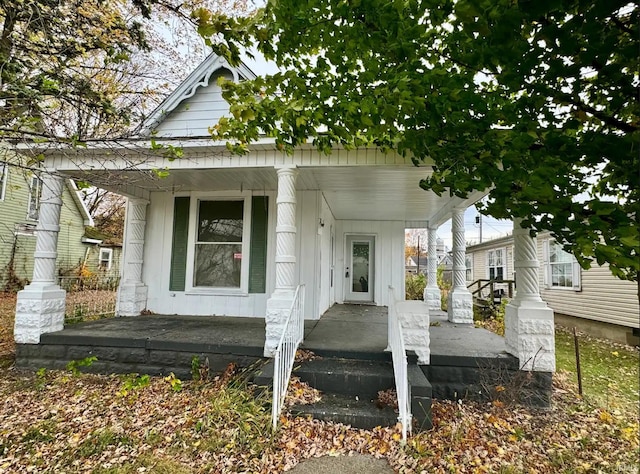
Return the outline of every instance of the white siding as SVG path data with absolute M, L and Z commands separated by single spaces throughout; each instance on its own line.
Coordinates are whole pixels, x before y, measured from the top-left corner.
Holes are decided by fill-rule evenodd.
M 321 207 L 320 218 L 322 222 L 318 230 L 320 234 L 320 253 L 319 257 L 320 265 L 320 271 L 317 283 L 319 290 L 319 307 L 318 315 L 321 315 L 335 303 L 335 285 L 337 274 L 334 267 L 336 256 L 336 223 L 333 215 L 323 195 L 321 195 Z
M 344 302 L 345 286 L 345 241 L 347 235 L 375 235 L 375 259 L 374 268 L 375 274 L 374 301 L 377 306 L 388 306 L 389 294 L 389 284 L 394 287 L 397 295 L 404 296 L 404 221 L 367 221 L 337 220 L 336 246 L 337 256 L 335 272 L 336 301 L 340 303 Z
M 472 253 L 473 259 L 473 281 L 487 278 L 487 268 L 486 266 L 487 262 L 486 251 L 478 251 Z
M 169 283 L 172 235 L 174 194 L 161 192 L 151 194 L 151 201 L 147 211 L 146 237 L 144 255 L 143 280 L 149 287 L 147 309 L 160 314 L 245 316 L 250 317 L 264 317 L 266 310 L 266 302 L 274 290 L 275 284 L 275 240 L 276 198 L 274 193 L 269 194 L 268 253 L 266 294 L 208 294 L 204 291 L 169 291 Z M 320 257 L 319 212 L 322 196 L 318 191 L 297 192 L 297 242 L 298 282 L 306 284 L 305 318 L 310 319 L 318 319 L 322 313 L 319 304 L 321 289 L 318 281 L 322 273 L 320 269 Z
M 208 128 L 216 124 L 223 115 L 228 115 L 229 105 L 222 97 L 221 87 L 217 84 L 218 78 L 222 76 L 228 79 L 234 79 L 230 71 L 222 70 L 212 75 L 208 86 L 199 88 L 193 96 L 185 100 L 172 111 L 157 127 L 157 137 L 201 137 L 209 135 Z
M 174 194 L 160 192 L 151 194 L 151 199 L 147 211 L 147 219 L 145 231 L 145 240 L 143 274 L 143 281 L 148 287 L 147 309 L 159 314 L 240 316 L 257 317 L 264 317 L 267 298 L 273 293 L 275 278 L 274 256 L 275 248 L 274 240 L 275 234 L 275 195 L 269 195 L 268 254 L 266 294 L 209 294 L 199 291 L 169 291 L 169 282 L 172 238 Z M 192 276 L 187 274 L 188 279 Z
M 540 263 L 539 280 L 541 297 L 555 312 L 569 316 L 581 318 L 629 327 L 640 327 L 640 308 L 638 302 L 638 285 L 634 282 L 621 280 L 613 276 L 607 266 L 599 266 L 595 264 L 588 270 L 580 269 L 581 283 L 581 290 L 577 291 L 571 288 L 546 288 L 545 283 L 545 274 L 547 270 L 544 254 L 544 242 L 548 240 L 548 234 L 544 234 L 537 239 L 538 251 L 538 259 Z M 473 254 L 474 264 L 474 279 L 486 278 L 486 263 L 487 251 L 491 249 L 506 247 L 507 251 L 508 276 L 513 277 L 513 242 L 501 239 L 496 241 L 494 245 L 490 243 L 483 244 L 480 248 L 469 250 Z
M 296 219 L 297 227 L 297 254 L 298 282 L 305 284 L 305 319 L 319 319 L 320 313 L 318 302 L 320 292 L 317 281 L 320 273 L 320 238 L 318 234 L 319 214 L 321 194 L 316 191 L 298 191 L 297 195 Z
M 538 243 L 538 256 L 541 262 L 539 277 L 542 297 L 555 312 L 571 316 L 630 327 L 640 327 L 640 308 L 638 302 L 638 285 L 634 282 L 621 280 L 613 276 L 607 266 L 599 266 L 595 264 L 588 270 L 581 269 L 581 291 L 576 291 L 570 288 L 547 288 L 544 284 L 545 263 L 543 259 L 543 252 L 544 238 L 539 238 Z

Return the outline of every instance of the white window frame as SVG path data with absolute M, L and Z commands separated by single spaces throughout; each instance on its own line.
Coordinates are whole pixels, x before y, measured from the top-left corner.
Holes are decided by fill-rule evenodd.
M 545 289 L 556 291 L 582 291 L 581 284 L 581 275 L 582 269 L 574 256 L 565 251 L 554 239 L 548 239 L 543 242 L 543 254 L 544 264 L 543 281 Z M 571 263 L 572 275 L 572 279 L 571 286 L 554 286 L 553 283 L 552 270 L 554 263 L 550 262 L 551 248 L 552 245 L 557 245 L 561 248 L 559 250 L 571 256 L 571 262 L 562 262 L 562 264 Z
M 98 265 L 99 269 L 110 270 L 112 266 L 113 253 L 113 249 L 111 248 L 99 247 L 98 258 Z M 103 253 L 104 252 L 108 254 L 108 259 L 106 260 L 106 265 L 107 266 L 103 267 L 103 264 L 105 261 L 102 257 Z
M 490 272 L 491 268 L 502 268 L 502 280 L 508 279 L 507 276 L 507 253 L 505 247 L 500 247 L 502 248 L 488 249 L 486 255 L 486 273 L 487 279 L 491 279 Z M 495 265 L 493 266 L 490 265 L 491 257 L 491 253 L 495 253 L 500 251 L 502 255 L 502 265 L 500 266 Z
M 29 184 L 29 192 L 27 214 L 27 219 L 34 221 L 39 221 L 39 211 L 42 187 L 42 180 L 35 174 L 31 176 Z M 35 193 L 35 199 L 33 198 Z
M 229 193 L 225 192 L 213 193 L 194 192 L 190 194 L 190 204 L 187 255 L 185 294 L 226 295 L 248 295 L 250 251 L 251 217 L 251 196 L 250 192 L 238 193 Z M 243 227 L 241 273 L 240 288 L 194 286 L 195 249 L 196 245 L 198 220 L 198 209 L 200 201 L 243 201 Z
M 9 168 L 8 164 L 5 162 L 0 162 L 0 201 L 4 200 L 5 198 L 7 182 L 8 182 Z
M 474 280 L 474 276 L 473 267 L 474 255 L 472 254 L 467 254 L 469 253 L 465 254 L 465 271 L 466 281 L 469 282 L 473 282 Z

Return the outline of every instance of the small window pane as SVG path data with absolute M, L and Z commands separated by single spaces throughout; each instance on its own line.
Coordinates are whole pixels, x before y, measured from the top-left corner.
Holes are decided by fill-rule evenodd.
M 200 201 L 199 206 L 199 214 L 197 242 L 242 242 L 243 230 L 243 209 L 244 205 L 243 201 Z
M 194 286 L 199 287 L 216 287 L 239 288 L 241 276 L 242 248 L 242 244 L 197 244 L 195 250 Z
M 38 220 L 39 214 L 39 209 L 41 190 L 41 182 L 39 178 L 35 176 L 32 176 L 30 184 L 30 193 L 29 198 L 28 213 L 27 217 L 32 220 Z
M 0 200 L 4 199 L 6 184 L 7 179 L 8 175 L 8 168 L 5 162 L 0 162 Z

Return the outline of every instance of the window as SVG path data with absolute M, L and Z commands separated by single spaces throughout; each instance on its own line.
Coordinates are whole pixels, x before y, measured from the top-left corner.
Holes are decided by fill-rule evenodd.
M 8 180 L 8 172 L 9 170 L 8 165 L 4 162 L 0 162 L 0 201 L 4 200 L 5 196 L 6 188 L 6 184 Z
M 466 277 L 466 281 L 468 282 L 473 281 L 473 255 L 471 255 L 467 254 L 466 256 L 465 254 Z
M 32 237 L 35 236 L 36 226 L 35 224 L 23 223 L 17 223 L 15 226 L 14 235 L 19 236 L 28 236 Z
M 494 249 L 488 251 L 487 258 L 488 279 L 503 280 L 506 273 L 506 255 L 505 249 Z
M 198 200 L 196 238 L 194 256 L 193 287 L 240 288 L 243 253 L 244 227 L 244 200 Z
M 109 248 L 100 248 L 99 253 L 99 260 L 98 265 L 100 270 L 110 270 L 112 265 L 113 249 Z
M 31 177 L 30 184 L 30 189 L 28 207 L 27 218 L 33 220 L 38 220 L 39 214 L 39 209 L 40 199 L 42 187 L 42 181 L 35 175 Z
M 557 288 L 580 289 L 580 268 L 574 256 L 563 250 L 562 246 L 554 241 L 547 241 L 546 244 L 547 257 L 548 255 L 546 274 L 547 286 L 553 288 Z

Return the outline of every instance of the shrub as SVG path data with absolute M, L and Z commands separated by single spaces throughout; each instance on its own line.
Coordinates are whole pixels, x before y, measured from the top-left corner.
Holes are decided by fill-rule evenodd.
M 424 274 L 419 274 L 415 275 L 406 275 L 405 280 L 405 300 L 422 300 L 423 298 L 424 290 L 426 286 L 426 278 Z

